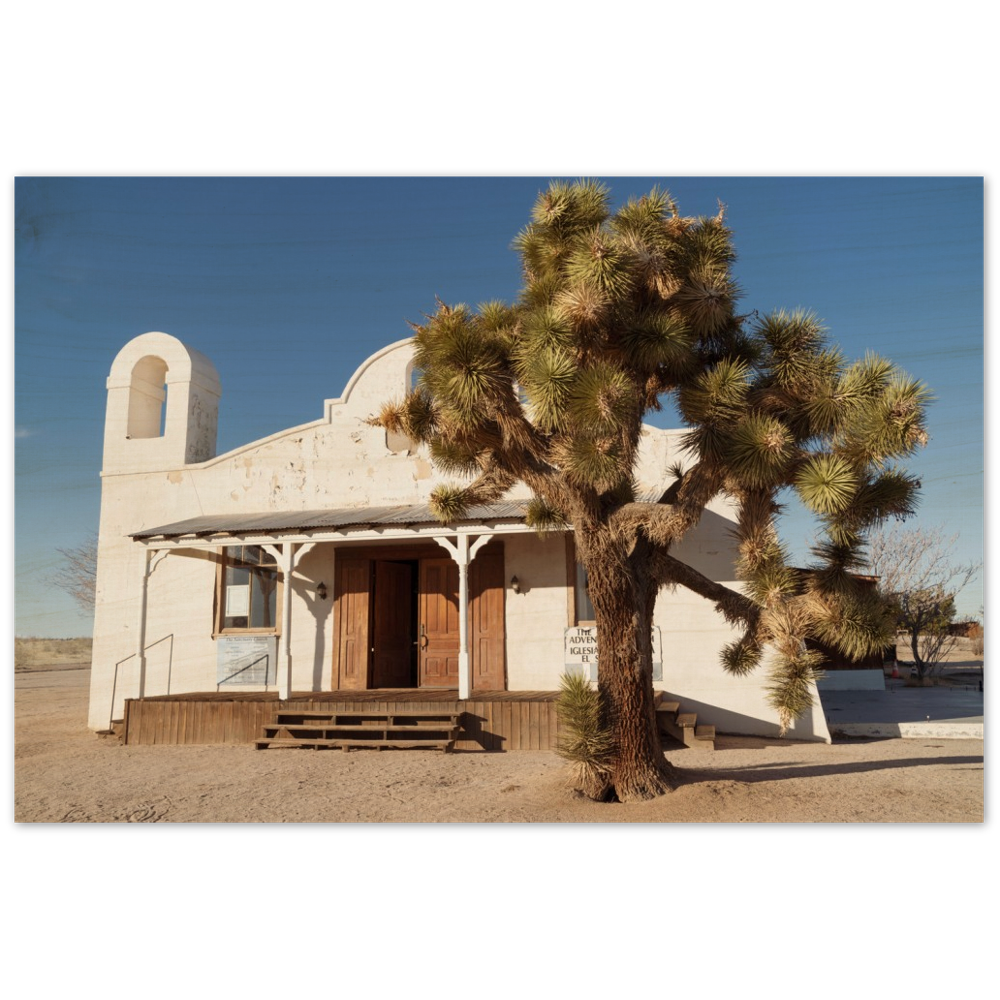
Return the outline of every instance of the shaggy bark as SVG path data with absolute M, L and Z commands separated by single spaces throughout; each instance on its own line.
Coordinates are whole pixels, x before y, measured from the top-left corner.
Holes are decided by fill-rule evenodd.
M 599 686 L 605 699 L 616 744 L 616 757 L 610 782 L 618 799 L 623 802 L 650 799 L 676 787 L 675 771 L 664 758 L 657 727 L 652 680 L 652 619 L 657 587 L 648 570 L 649 552 L 645 545 L 638 545 L 629 556 L 621 540 L 606 530 L 595 529 L 588 533 L 583 554 L 588 573 L 590 599 L 594 608 L 600 644 Z

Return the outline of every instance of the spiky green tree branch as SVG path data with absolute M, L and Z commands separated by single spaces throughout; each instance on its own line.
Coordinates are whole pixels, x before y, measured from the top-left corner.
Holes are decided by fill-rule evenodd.
M 873 354 L 850 365 L 828 344 L 820 322 L 806 311 L 743 317 L 735 308 L 741 292 L 730 271 L 736 255 L 722 208 L 712 217 L 683 218 L 669 195 L 659 188 L 612 213 L 607 189 L 593 182 L 553 183 L 538 197 L 530 222 L 514 240 L 523 264 L 524 286 L 517 303 L 438 307 L 415 331 L 415 361 L 422 374 L 417 387 L 403 400 L 385 407 L 375 422 L 428 444 L 437 467 L 465 478 L 434 490 L 431 505 L 442 520 L 458 519 L 472 506 L 497 500 L 518 480 L 534 493 L 528 522 L 539 530 L 573 526 L 580 558 L 588 570 L 599 635 L 600 684 L 615 737 L 614 788 L 619 798 L 641 798 L 661 792 L 671 781 L 656 742 L 648 636 L 656 593 L 661 585 L 684 586 L 712 601 L 740 635 L 723 653 L 723 667 L 740 675 L 756 667 L 766 649 L 772 650 L 770 689 L 783 726 L 807 709 L 817 659 L 803 643 L 813 637 L 856 657 L 884 644 L 890 627 L 884 608 L 856 585 L 867 529 L 889 518 L 912 513 L 919 484 L 894 464 L 925 442 L 926 389 Z M 708 503 L 722 494 L 735 502 L 742 593 L 713 582 L 676 559 L 670 550 L 697 525 Z M 663 471 L 665 487 L 658 503 L 639 501 L 634 479 L 644 415 L 671 395 L 686 425 L 684 467 Z M 778 537 L 779 493 L 791 488 L 817 517 L 824 535 L 805 574 L 792 569 Z

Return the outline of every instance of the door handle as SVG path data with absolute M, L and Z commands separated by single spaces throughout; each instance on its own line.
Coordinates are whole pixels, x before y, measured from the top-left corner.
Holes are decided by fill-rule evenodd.
M 420 627 L 420 648 L 423 649 L 427 648 L 429 640 L 426 634 L 426 626 L 422 623 Z

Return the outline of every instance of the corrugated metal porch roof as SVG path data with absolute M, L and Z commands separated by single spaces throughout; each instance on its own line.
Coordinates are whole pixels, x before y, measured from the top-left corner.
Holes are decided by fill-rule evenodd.
M 319 529 L 333 530 L 350 527 L 402 526 L 440 524 L 427 505 L 401 505 L 396 506 L 294 511 L 279 511 L 245 514 L 206 515 L 129 533 L 133 539 L 174 538 L 182 536 L 226 534 L 237 535 L 291 531 L 301 532 Z M 512 501 L 470 508 L 467 517 L 455 523 L 479 523 L 495 521 L 523 521 L 528 501 Z

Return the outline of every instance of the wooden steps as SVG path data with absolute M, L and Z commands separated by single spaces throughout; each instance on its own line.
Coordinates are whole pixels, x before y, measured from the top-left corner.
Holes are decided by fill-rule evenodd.
M 656 692 L 655 698 L 658 726 L 660 733 L 672 737 L 690 748 L 714 750 L 715 727 L 711 725 L 698 725 L 696 713 L 680 712 L 680 702 L 667 699 L 662 692 Z
M 117 737 L 120 741 L 124 742 L 124 735 L 125 729 L 123 720 L 112 720 L 108 729 L 96 730 L 96 735 L 112 737 Z
M 443 712 L 392 711 L 384 713 L 360 712 L 337 712 L 283 710 L 276 712 L 275 721 L 264 725 L 262 736 L 255 741 L 255 748 L 284 747 L 339 748 L 346 752 L 356 748 L 395 749 L 435 749 L 450 753 L 461 730 L 459 714 Z

